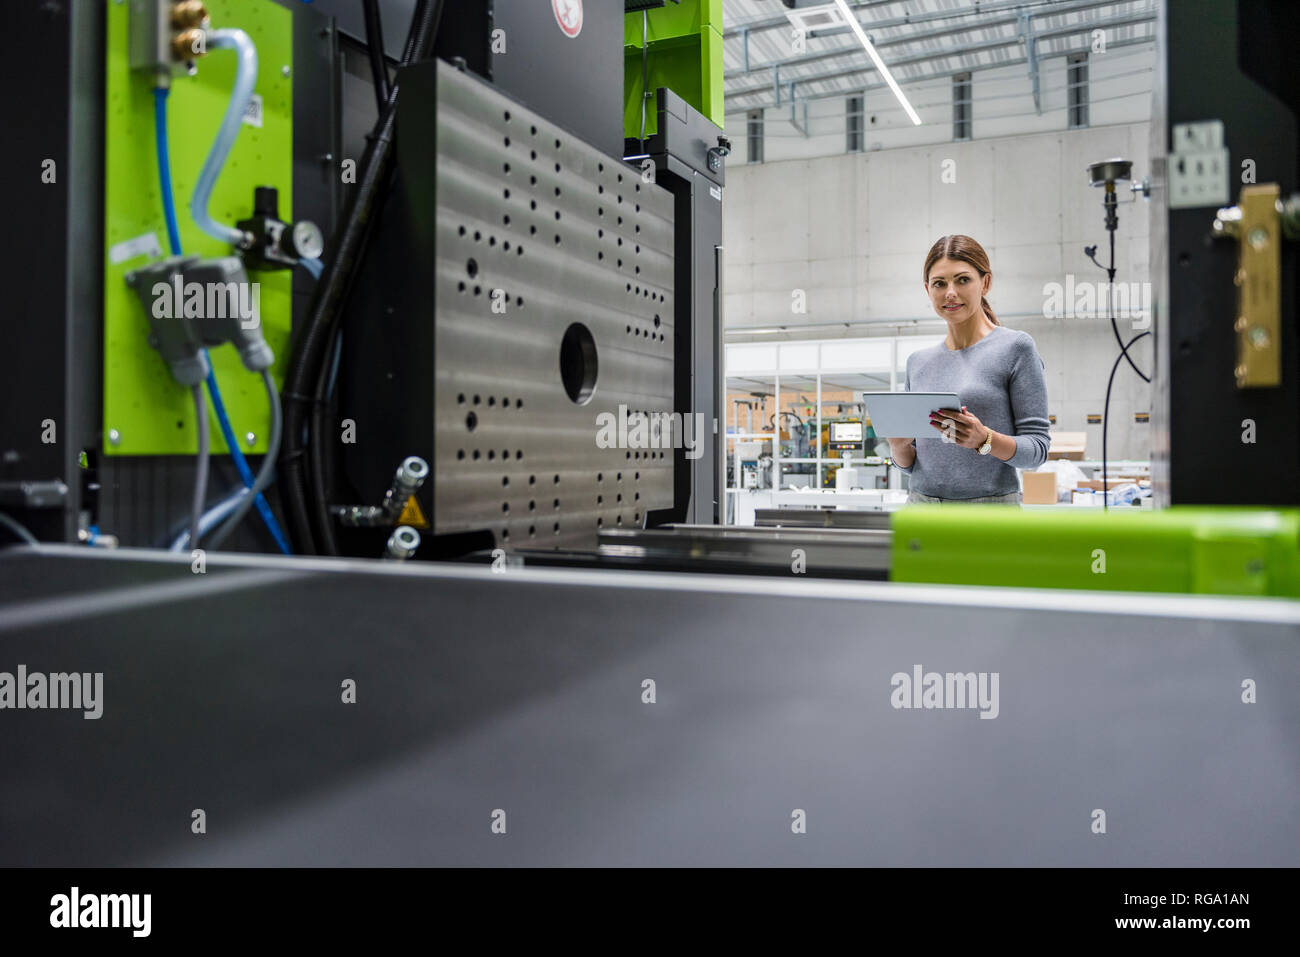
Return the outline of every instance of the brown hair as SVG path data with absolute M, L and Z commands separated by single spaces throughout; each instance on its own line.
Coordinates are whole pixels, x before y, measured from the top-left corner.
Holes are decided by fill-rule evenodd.
M 925 261 L 923 276 L 923 281 L 928 287 L 930 270 L 937 261 L 944 258 L 966 262 L 974 267 L 982 278 L 992 272 L 987 254 L 981 245 L 971 237 L 959 234 L 942 236 L 930 249 Z M 981 303 L 984 313 L 995 326 L 1000 324 L 987 298 L 981 296 Z

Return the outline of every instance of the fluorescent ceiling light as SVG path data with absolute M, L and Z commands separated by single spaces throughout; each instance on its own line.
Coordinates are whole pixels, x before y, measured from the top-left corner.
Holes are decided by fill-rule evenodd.
M 876 67 L 905 110 L 914 125 L 921 125 L 922 122 L 865 33 L 856 17 L 851 12 L 845 0 L 834 0 L 842 15 L 865 48 Z

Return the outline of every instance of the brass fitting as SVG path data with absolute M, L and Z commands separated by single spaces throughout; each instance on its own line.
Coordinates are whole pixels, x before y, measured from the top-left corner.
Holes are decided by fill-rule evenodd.
M 174 29 L 181 31 L 200 26 L 209 19 L 209 14 L 202 0 L 181 0 L 174 4 L 171 13 L 171 22 Z
M 171 42 L 171 51 L 174 58 L 179 61 L 191 61 L 206 55 L 206 36 L 203 30 L 195 28 L 190 28 L 176 35 Z

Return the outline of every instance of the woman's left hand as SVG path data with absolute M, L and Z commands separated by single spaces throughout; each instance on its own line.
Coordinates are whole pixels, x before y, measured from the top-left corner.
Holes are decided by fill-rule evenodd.
M 931 426 L 941 433 L 942 441 L 972 449 L 979 449 L 984 443 L 989 431 L 975 415 L 963 407 L 961 411 L 942 409 L 931 413 Z

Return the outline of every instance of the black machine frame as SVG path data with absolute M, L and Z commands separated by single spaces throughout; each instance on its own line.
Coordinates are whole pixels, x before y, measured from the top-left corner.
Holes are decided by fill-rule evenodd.
M 1152 477 L 1161 505 L 1294 505 L 1300 502 L 1300 281 L 1296 243 L 1284 242 L 1281 251 L 1281 385 L 1274 388 L 1238 388 L 1235 380 L 1237 295 L 1237 242 L 1212 239 L 1215 208 L 1169 209 L 1167 186 L 1175 125 L 1221 119 L 1229 155 L 1230 204 L 1237 202 L 1245 160 L 1253 161 L 1260 183 L 1277 182 L 1284 199 L 1300 189 L 1297 111 L 1300 107 L 1300 84 L 1283 37 L 1300 36 L 1300 6 L 1289 0 L 1179 0 L 1165 3 L 1158 22 L 1158 56 L 1152 124 L 1152 209 L 1150 243 L 1156 366 L 1152 392 Z M 1244 480 L 1224 482 L 1225 465 Z M 1249 422 L 1254 424 L 1254 442 L 1242 441 Z

